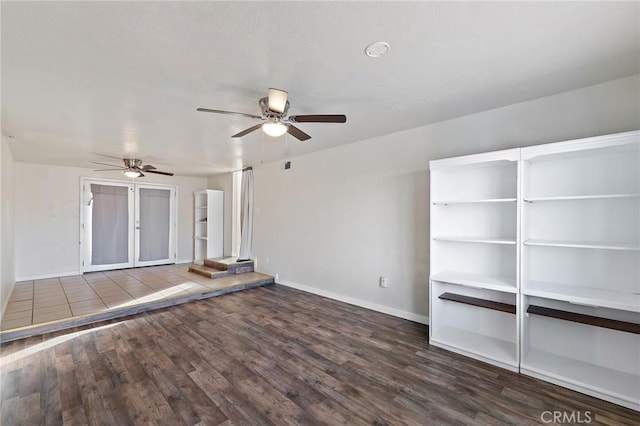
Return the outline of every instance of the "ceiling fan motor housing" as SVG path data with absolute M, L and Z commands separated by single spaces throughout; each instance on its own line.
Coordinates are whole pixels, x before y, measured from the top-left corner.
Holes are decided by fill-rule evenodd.
M 123 159 L 123 161 L 125 165 L 125 167 L 132 169 L 136 169 L 141 167 L 140 166 L 142 165 L 142 160 L 136 159 Z

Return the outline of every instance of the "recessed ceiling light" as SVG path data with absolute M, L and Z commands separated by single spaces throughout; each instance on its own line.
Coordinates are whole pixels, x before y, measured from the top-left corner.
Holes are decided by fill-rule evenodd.
M 380 42 L 375 42 L 371 44 L 365 48 L 365 54 L 370 57 L 376 58 L 381 57 L 387 53 L 390 49 L 390 45 L 386 42 L 378 41 Z

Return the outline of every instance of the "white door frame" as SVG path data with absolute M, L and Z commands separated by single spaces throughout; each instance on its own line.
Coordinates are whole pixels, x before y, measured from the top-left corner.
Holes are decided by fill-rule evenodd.
M 178 185 L 155 183 L 139 183 L 123 180 L 87 177 L 80 177 L 80 222 L 79 226 L 80 236 L 79 264 L 81 273 L 96 271 L 121 269 L 133 267 L 177 263 L 178 220 L 178 208 L 177 204 L 178 194 Z M 87 204 L 90 199 L 90 183 L 117 186 L 125 186 L 129 188 L 129 261 L 126 263 L 106 265 L 91 265 L 91 217 Z M 170 212 L 170 258 L 157 261 L 141 262 L 137 260 L 139 256 L 138 232 L 135 228 L 135 221 L 139 219 L 137 187 L 142 187 L 162 189 L 167 189 L 171 191 Z

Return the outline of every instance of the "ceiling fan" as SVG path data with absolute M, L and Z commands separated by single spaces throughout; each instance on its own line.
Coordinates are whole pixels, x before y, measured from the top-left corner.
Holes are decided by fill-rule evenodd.
M 261 128 L 268 136 L 277 137 L 287 132 L 301 141 L 309 140 L 312 137 L 293 125 L 299 123 L 346 123 L 346 115 L 293 115 L 287 116 L 288 110 L 290 105 L 288 99 L 288 92 L 279 89 L 269 88 L 268 97 L 261 98 L 258 102 L 262 112 L 261 116 L 243 113 L 203 108 L 197 108 L 197 111 L 233 115 L 238 115 L 263 121 L 261 123 L 244 130 L 232 136 L 234 138 L 242 137 L 252 132 Z
M 173 173 L 160 171 L 153 166 L 148 164 L 143 166 L 142 164 L 142 160 L 125 158 L 122 159 L 124 163 L 124 167 L 105 163 L 97 162 L 92 162 L 95 164 L 113 167 L 114 168 L 106 169 L 93 170 L 96 171 L 113 171 L 117 170 L 124 171 L 124 173 L 128 178 L 145 177 L 144 173 L 151 173 L 170 176 L 174 175 Z

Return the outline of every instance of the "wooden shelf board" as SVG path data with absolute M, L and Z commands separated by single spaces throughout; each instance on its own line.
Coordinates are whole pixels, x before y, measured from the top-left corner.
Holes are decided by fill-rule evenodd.
M 585 200 L 608 199 L 631 198 L 636 198 L 640 197 L 640 193 L 620 193 L 616 194 L 610 194 L 588 195 L 564 196 L 542 197 L 528 197 L 523 199 L 523 201 L 531 203 L 535 202 L 554 201 L 577 200 Z
M 517 293 L 516 280 L 512 278 L 493 276 L 489 276 L 469 273 L 448 271 L 443 271 L 431 276 L 431 280 L 436 281 L 462 285 L 470 287 L 486 289 L 512 293 Z
M 485 199 L 463 200 L 439 200 L 431 202 L 435 205 L 463 204 L 471 204 L 494 203 L 504 203 L 515 202 L 518 200 L 515 198 L 494 198 L 492 199 Z
M 448 326 L 443 326 L 436 329 L 431 339 L 439 343 L 466 352 L 497 361 L 502 364 L 513 366 L 517 366 L 516 353 L 516 345 L 514 343 L 454 327 Z
M 608 368 L 595 364 L 551 353 L 537 349 L 531 348 L 523 358 L 521 368 L 526 375 L 528 371 L 544 375 L 552 379 L 557 383 L 567 384 L 567 383 L 620 399 L 620 400 L 633 403 L 637 408 L 640 391 L 640 376 Z
M 446 292 L 439 296 L 439 299 L 456 302 L 460 303 L 489 309 L 512 314 L 516 314 L 516 307 L 515 305 L 478 298 Z
M 559 240 L 544 240 L 530 239 L 523 242 L 524 245 L 533 246 L 561 247 L 572 248 L 597 249 L 612 250 L 635 251 L 640 251 L 640 244 L 634 243 L 596 242 L 565 241 Z
M 640 334 L 640 324 L 633 323 L 594 316 L 581 314 L 555 309 L 534 305 L 530 305 L 527 309 L 527 313 L 568 321 L 589 325 L 635 334 Z
M 435 241 L 442 241 L 459 242 L 478 243 L 495 244 L 516 245 L 516 239 L 500 238 L 482 238 L 474 237 L 452 236 L 437 236 L 432 238 Z
M 524 281 L 522 285 L 522 292 L 524 295 L 565 301 L 570 303 L 629 311 L 640 312 L 640 294 L 615 292 L 597 288 L 576 286 L 537 281 Z

